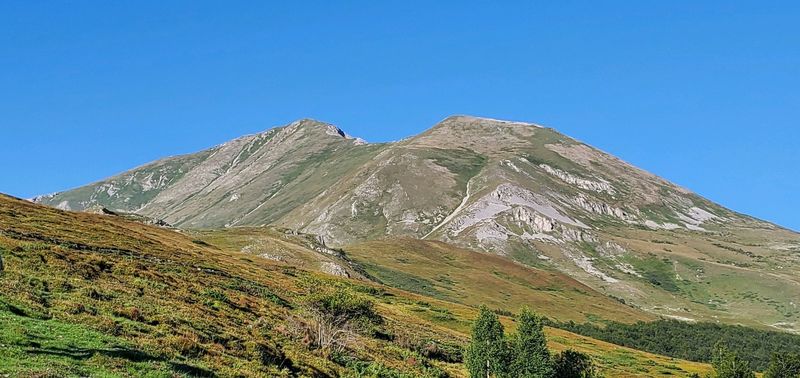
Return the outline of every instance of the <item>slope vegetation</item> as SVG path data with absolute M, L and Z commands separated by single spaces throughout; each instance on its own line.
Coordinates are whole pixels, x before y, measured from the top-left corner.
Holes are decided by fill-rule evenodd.
M 371 276 L 388 285 L 450 301 L 476 307 L 484 303 L 492 308 L 515 313 L 523 306 L 528 306 L 550 317 L 579 322 L 594 321 L 603 319 L 630 322 L 652 320 L 652 315 L 628 306 L 599 293 L 564 274 L 527 267 L 498 256 L 466 250 L 440 242 L 421 241 L 412 239 L 393 239 L 386 241 L 373 241 L 346 247 L 346 251 L 349 256 L 362 265 Z
M 401 376 L 464 376 L 457 352 L 466 341 L 465 335 L 476 312 L 474 308 L 359 281 L 314 273 L 241 252 L 230 252 L 172 230 L 150 226 L 109 215 L 64 212 L 0 195 L 0 253 L 3 263 L 0 284 L 0 373 L 15 376 L 343 376 L 382 371 Z M 345 288 L 372 302 L 383 321 L 374 334 L 357 334 L 340 357 L 326 358 L 296 333 L 308 316 L 303 301 L 310 294 L 331 287 Z M 592 355 L 610 376 L 671 375 L 706 371 L 708 366 L 649 354 L 557 330 L 548 330 L 553 349 L 576 348 Z M 424 352 L 432 347 L 446 352 L 435 354 Z M 512 329 L 511 319 L 502 319 Z

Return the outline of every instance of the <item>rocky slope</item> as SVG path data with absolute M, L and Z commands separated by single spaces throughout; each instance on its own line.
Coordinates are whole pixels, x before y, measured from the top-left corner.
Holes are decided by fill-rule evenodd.
M 348 136 L 334 126 L 311 120 L 300 120 L 284 127 L 271 129 L 265 132 L 239 138 L 195 154 L 166 158 L 85 187 L 63 193 L 38 197 L 33 200 L 67 210 L 84 210 L 98 205 L 115 210 L 134 212 L 154 218 L 164 219 L 167 223 L 186 228 L 210 228 L 271 223 L 295 207 L 317 196 L 347 172 L 350 167 L 358 165 L 381 147 L 364 145 L 363 141 Z
M 449 117 L 426 132 L 396 143 L 369 144 L 350 138 L 334 126 L 306 119 L 256 135 L 244 137 L 196 154 L 166 159 L 82 188 L 36 199 L 42 203 L 78 211 L 98 205 L 160 219 L 182 228 L 214 228 L 271 224 L 321 236 L 326 245 L 337 246 L 392 236 L 438 240 L 481 251 L 503 255 L 526 264 L 566 272 L 587 285 L 656 314 L 690 320 L 708 319 L 759 324 L 794 331 L 800 330 L 800 281 L 800 235 L 734 212 L 583 143 L 538 125 L 462 116 Z

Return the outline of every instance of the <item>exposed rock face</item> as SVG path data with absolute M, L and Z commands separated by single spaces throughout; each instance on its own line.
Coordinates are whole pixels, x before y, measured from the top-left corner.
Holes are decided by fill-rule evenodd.
M 515 220 L 521 224 L 528 226 L 532 230 L 538 233 L 548 233 L 554 231 L 556 226 L 555 222 L 548 218 L 543 216 L 536 212 L 524 207 L 516 207 L 513 214 Z
M 349 277 L 349 272 L 341 266 L 335 263 L 331 262 L 323 262 L 321 265 L 321 271 L 336 276 Z
M 577 177 L 567 172 L 553 168 L 546 164 L 538 165 L 548 173 L 559 178 L 568 184 L 576 186 L 581 189 L 589 190 L 597 192 L 605 192 L 609 194 L 614 195 L 616 192 L 612 186 L 606 181 L 594 181 Z
M 582 194 L 577 195 L 573 202 L 583 209 L 596 214 L 611 216 L 623 220 L 629 220 L 634 218 L 620 208 L 612 206 L 606 203 L 592 200 Z

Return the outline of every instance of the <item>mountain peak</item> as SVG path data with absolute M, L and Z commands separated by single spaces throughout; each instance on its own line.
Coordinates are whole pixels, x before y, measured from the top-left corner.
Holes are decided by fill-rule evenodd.
M 453 148 L 467 148 L 483 154 L 492 155 L 504 148 L 523 147 L 530 144 L 530 140 L 534 134 L 545 129 L 541 126 L 531 123 L 501 120 L 467 115 L 453 115 L 444 119 L 423 133 L 408 139 L 406 143 L 413 146 L 424 147 Z
M 298 130 L 317 131 L 323 131 L 326 135 L 340 137 L 346 139 L 351 140 L 356 144 L 368 144 L 365 140 L 350 135 L 340 128 L 332 124 L 314 119 L 310 118 L 303 118 L 290 123 L 283 128 L 291 132 Z
M 485 126 L 531 126 L 539 128 L 543 128 L 543 126 L 534 123 L 499 119 L 478 116 L 457 114 L 446 117 L 436 125 L 442 125 L 464 123 L 475 124 Z

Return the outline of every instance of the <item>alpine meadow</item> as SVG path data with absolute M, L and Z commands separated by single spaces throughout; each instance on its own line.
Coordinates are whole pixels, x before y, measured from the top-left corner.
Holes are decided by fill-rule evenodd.
M 702 2 L 378 1 L 173 0 L 169 1 L 0 1 L 0 297 L 0 378 L 608 378 L 625 377 L 748 378 L 800 378 L 800 90 L 800 2 L 706 1 Z

